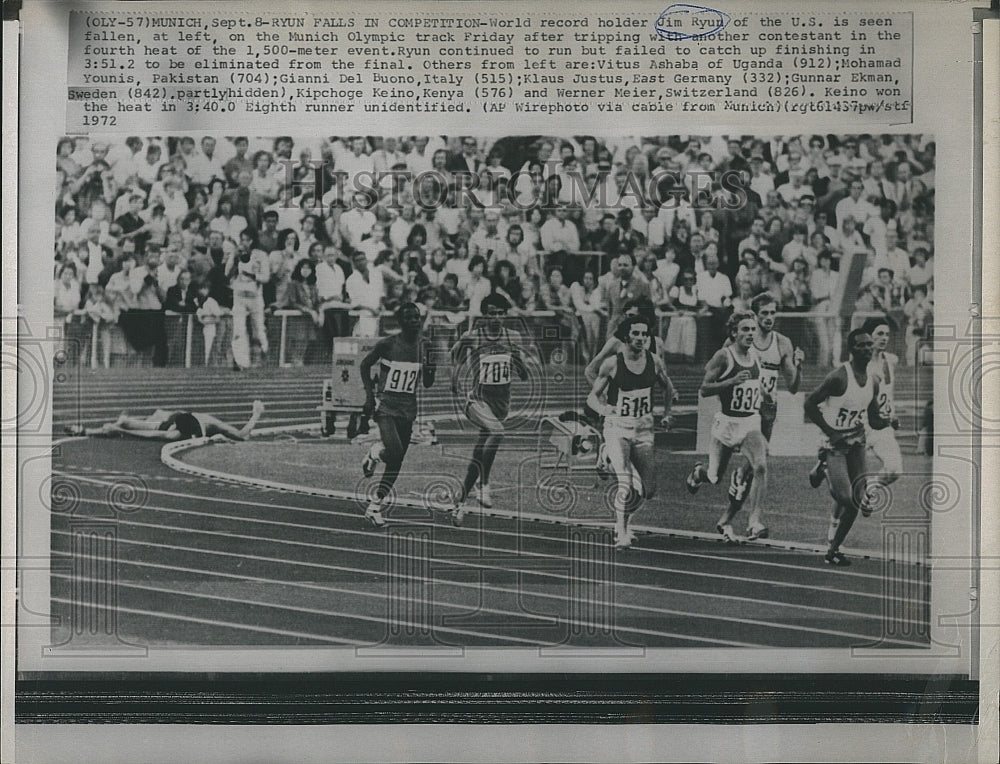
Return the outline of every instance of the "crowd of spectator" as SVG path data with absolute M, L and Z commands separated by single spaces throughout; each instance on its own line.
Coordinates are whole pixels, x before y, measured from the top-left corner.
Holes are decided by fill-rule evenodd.
M 276 309 L 296 310 L 307 318 L 289 341 L 292 363 L 300 363 L 339 334 L 373 335 L 379 331 L 379 316 L 405 301 L 417 302 L 440 324 L 456 326 L 479 313 L 481 298 L 498 291 L 526 315 L 542 311 L 589 355 L 599 349 L 630 301 L 646 298 L 667 315 L 662 336 L 667 353 L 693 359 L 701 320 L 718 342 L 728 313 L 764 291 L 773 294 L 782 312 L 811 312 L 819 363 L 831 363 L 838 355 L 839 323 L 828 317 L 848 275 L 842 265 L 863 257 L 856 307 L 859 313 L 882 312 L 892 316 L 913 343 L 928 333 L 932 320 L 935 146 L 925 135 L 799 135 L 795 136 L 521 137 L 490 139 L 468 136 L 273 138 L 168 136 L 115 139 L 63 138 L 56 149 L 55 315 L 96 324 L 105 363 L 123 340 L 134 347 L 163 345 L 155 317 L 166 311 L 194 314 L 203 329 L 207 363 L 222 315 L 232 314 L 232 359 L 242 369 L 269 350 L 265 325 Z

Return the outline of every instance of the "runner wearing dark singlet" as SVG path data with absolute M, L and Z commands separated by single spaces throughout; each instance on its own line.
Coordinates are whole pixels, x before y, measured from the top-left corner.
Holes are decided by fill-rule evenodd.
M 411 441 L 413 424 L 418 412 L 416 391 L 420 380 L 426 388 L 432 386 L 435 376 L 435 366 L 429 358 L 422 358 L 421 337 L 422 317 L 415 303 L 407 302 L 398 308 L 395 314 L 401 328 L 400 334 L 382 338 L 361 362 L 360 371 L 366 392 L 365 415 L 373 417 L 379 427 L 381 442 L 374 444 L 363 461 L 362 468 L 366 477 L 372 477 L 379 461 L 384 461 L 385 467 L 374 498 L 367 507 L 365 515 L 376 527 L 384 527 L 383 506 L 392 489 Z M 378 407 L 376 412 L 376 394 L 371 372 L 376 363 L 379 367 Z
M 512 373 L 516 373 L 521 380 L 528 379 L 528 370 L 521 350 L 523 341 L 520 334 L 503 326 L 503 319 L 511 305 L 502 295 L 494 293 L 484 298 L 481 304 L 484 321 L 466 332 L 453 346 L 451 353 L 455 370 L 452 381 L 452 391 L 457 396 L 463 396 L 462 377 L 471 373 L 471 389 L 467 394 L 464 410 L 469 420 L 479 428 L 480 434 L 472 455 L 462 487 L 462 495 L 458 497 L 451 516 L 456 526 L 461 524 L 468 509 L 466 501 L 479 481 L 478 500 L 483 507 L 491 507 L 490 481 L 491 469 L 505 432 L 503 422 L 509 414 Z

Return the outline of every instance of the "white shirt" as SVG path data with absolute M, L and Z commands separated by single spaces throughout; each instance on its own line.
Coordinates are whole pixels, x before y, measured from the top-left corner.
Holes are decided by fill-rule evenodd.
M 156 274 L 159 287 L 164 291 L 174 286 L 182 269 L 179 264 L 171 270 L 166 263 L 161 263 L 157 269 Z
M 717 271 L 713 278 L 706 269 L 699 274 L 697 280 L 698 296 L 710 307 L 718 308 L 723 306 L 724 300 L 731 298 L 733 293 L 730 279 L 724 274 Z
M 380 310 L 385 294 L 384 281 L 380 269 L 369 267 L 367 282 L 358 271 L 354 271 L 346 280 L 346 289 L 348 296 L 348 301 L 353 305 L 360 305 L 375 311 Z
M 846 217 L 851 216 L 859 225 L 863 225 L 869 218 L 878 215 L 878 211 L 862 197 L 856 202 L 849 196 L 840 201 L 836 206 L 836 223 L 839 228 Z
M 343 270 L 339 264 L 335 263 L 331 266 L 326 261 L 322 261 L 316 265 L 316 285 L 318 295 L 321 301 L 334 300 L 341 300 L 345 282 L 345 278 Z
M 407 239 L 415 223 L 414 221 L 408 222 L 399 216 L 389 227 L 389 239 L 392 246 L 397 252 L 404 250 L 407 246 Z
M 356 247 L 361 240 L 362 236 L 370 232 L 376 221 L 375 215 L 371 211 L 354 208 L 344 212 L 341 216 L 339 224 L 342 233 L 347 240 L 349 244 Z
M 550 252 L 556 252 L 562 250 L 569 252 L 579 251 L 580 247 L 579 234 L 575 224 L 568 220 L 561 221 L 556 218 L 551 218 L 542 225 L 540 232 L 543 250 Z

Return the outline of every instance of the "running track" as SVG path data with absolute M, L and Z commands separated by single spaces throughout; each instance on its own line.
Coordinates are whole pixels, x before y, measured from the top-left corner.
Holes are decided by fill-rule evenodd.
M 123 474 L 137 476 L 138 493 L 125 499 L 138 507 L 116 514 L 118 633 L 129 641 L 154 645 L 425 645 L 498 646 L 570 645 L 662 647 L 916 645 L 925 644 L 924 604 L 930 592 L 926 569 L 895 568 L 879 560 L 857 559 L 849 570 L 829 569 L 816 554 L 664 536 L 641 536 L 637 548 L 615 553 L 606 530 L 471 515 L 464 528 L 453 528 L 443 516 L 416 510 L 396 514 L 388 529 L 377 531 L 366 525 L 356 502 L 252 488 L 179 475 L 161 464 L 158 443 L 94 439 L 64 441 L 53 460 L 54 488 L 63 498 L 52 515 L 53 609 L 71 619 L 76 592 L 100 578 L 99 569 L 74 567 L 70 554 L 81 520 L 107 512 L 109 487 Z M 144 413 L 156 406 L 209 410 L 232 422 L 244 421 L 255 396 L 268 402 L 262 426 L 314 422 L 324 368 L 235 374 L 215 371 L 89 372 L 78 387 L 72 378 L 55 392 L 55 425 L 104 422 L 124 409 Z M 919 627 L 884 640 L 886 610 L 896 608 Z M 692 403 L 698 372 L 676 375 L 684 403 Z M 443 384 L 428 397 L 434 415 L 451 410 Z M 554 407 L 579 405 L 571 386 L 549 403 Z

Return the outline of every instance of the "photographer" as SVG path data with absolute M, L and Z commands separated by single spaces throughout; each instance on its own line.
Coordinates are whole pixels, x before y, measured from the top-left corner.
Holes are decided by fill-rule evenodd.
M 265 356 L 269 349 L 264 320 L 263 284 L 267 283 L 270 277 L 270 270 L 266 254 L 253 246 L 253 232 L 248 229 L 241 234 L 241 243 L 238 247 L 231 239 L 222 243 L 225 254 L 224 269 L 233 292 L 233 305 L 232 309 L 233 325 L 232 351 L 235 365 L 241 371 L 251 366 L 251 338 L 247 324 L 248 318 L 252 326 L 253 340 L 259 345 L 261 356 Z

